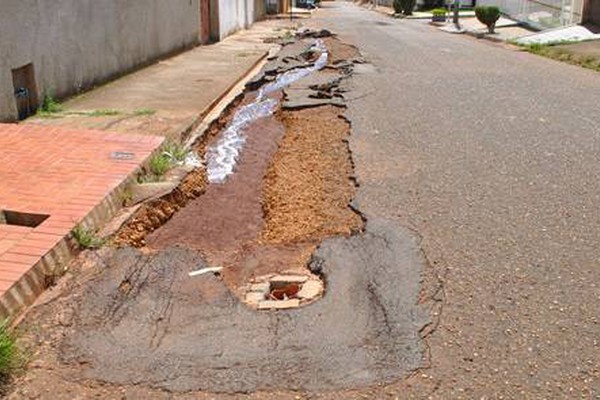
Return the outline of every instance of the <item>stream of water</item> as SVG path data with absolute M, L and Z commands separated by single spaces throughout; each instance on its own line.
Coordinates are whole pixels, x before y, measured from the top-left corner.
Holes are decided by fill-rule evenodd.
M 256 120 L 273 115 L 278 106 L 278 101 L 267 95 L 282 89 L 299 80 L 321 69 L 327 64 L 328 52 L 322 40 L 317 39 L 311 47 L 311 50 L 320 52 L 320 56 L 312 66 L 294 69 L 278 75 L 274 81 L 264 86 L 259 90 L 255 99 L 252 103 L 246 105 L 237 110 L 233 118 L 216 140 L 207 150 L 207 175 L 210 183 L 224 183 L 229 175 L 233 174 L 238 159 L 246 140 L 245 133 L 246 128 Z

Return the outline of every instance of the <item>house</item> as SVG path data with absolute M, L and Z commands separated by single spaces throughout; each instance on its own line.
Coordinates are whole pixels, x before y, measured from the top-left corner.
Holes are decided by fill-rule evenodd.
M 25 0 L 3 0 L 0 20 L 0 121 L 13 121 L 26 118 L 36 112 L 45 94 L 61 98 L 75 94 L 171 55 L 202 43 L 217 41 L 238 30 L 246 28 L 265 14 L 265 0 L 155 0 L 135 1 L 107 0 L 71 0 L 49 1 Z

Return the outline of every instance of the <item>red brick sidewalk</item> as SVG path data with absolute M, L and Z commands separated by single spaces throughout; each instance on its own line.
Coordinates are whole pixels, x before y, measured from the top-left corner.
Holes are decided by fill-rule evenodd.
M 64 129 L 26 124 L 22 125 L 0 124 L 0 210 L 3 214 L 0 218 L 0 317 L 15 313 L 23 306 L 31 304 L 46 286 L 46 276 L 54 274 L 56 266 L 66 261 L 64 254 L 58 251 L 61 244 L 65 247 L 64 239 L 77 224 L 87 218 L 106 202 L 112 201 L 109 195 L 131 175 L 163 141 L 163 137 L 117 134 L 97 131 Z M 4 211 L 49 215 L 39 226 L 20 226 L 13 223 L 24 223 L 33 224 Z M 57 259 L 63 254 L 63 260 Z

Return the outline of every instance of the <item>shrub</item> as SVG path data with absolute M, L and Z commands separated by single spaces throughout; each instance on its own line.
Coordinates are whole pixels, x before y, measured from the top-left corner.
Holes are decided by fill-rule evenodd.
M 401 13 L 404 15 L 412 15 L 413 9 L 414 9 L 416 4 L 416 0 L 394 0 L 393 6 L 396 13 Z
M 500 9 L 496 6 L 476 6 L 475 9 L 475 13 L 478 20 L 482 23 L 488 27 L 488 31 L 493 34 L 494 32 L 495 25 L 501 14 Z
M 442 8 L 435 8 L 437 9 L 433 9 L 431 12 L 433 16 L 445 16 L 447 12 L 447 10 Z

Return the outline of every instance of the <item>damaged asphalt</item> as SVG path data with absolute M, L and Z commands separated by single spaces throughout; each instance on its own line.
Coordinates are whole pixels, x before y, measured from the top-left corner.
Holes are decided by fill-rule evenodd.
M 149 256 L 133 248 L 117 249 L 105 265 L 94 266 L 104 271 L 72 297 L 74 310 L 70 329 L 60 349 L 63 362 L 82 366 L 83 377 L 121 385 L 145 385 L 171 391 L 250 392 L 258 390 L 275 389 L 314 391 L 344 389 L 394 381 L 422 364 L 419 330 L 428 322 L 424 312 L 417 304 L 422 261 L 417 241 L 409 231 L 386 220 L 370 220 L 364 233 L 348 238 L 327 239 L 313 255 L 313 264 L 318 264 L 327 285 L 326 296 L 312 305 L 294 310 L 257 312 L 242 304 L 217 276 L 188 277 L 188 273 L 206 264 L 196 252 L 181 248 L 171 248 Z
M 308 267 L 325 282 L 325 293 L 321 299 L 298 309 L 258 311 L 244 304 L 219 275 L 188 276 L 189 272 L 209 266 L 200 249 L 186 243 L 186 238 L 196 238 L 191 228 L 174 236 L 176 245 L 157 250 L 128 248 L 117 249 L 105 248 L 98 252 L 83 277 L 76 278 L 54 296 L 60 300 L 39 307 L 33 312 L 48 330 L 43 341 L 50 339 L 49 365 L 40 379 L 23 390 L 46 390 L 45 378 L 56 382 L 69 381 L 62 394 L 69 396 L 74 382 L 90 394 L 96 381 L 110 391 L 134 388 L 154 393 L 223 393 L 232 394 L 276 391 L 319 393 L 367 388 L 395 382 L 426 364 L 421 333 L 431 322 L 428 311 L 419 301 L 425 260 L 416 234 L 389 218 L 365 216 L 358 201 L 352 201 L 348 206 L 366 222 L 364 230 L 351 236 L 330 237 L 319 244 Z M 334 42 L 336 48 L 327 67 L 284 88 L 282 108 L 290 110 L 329 105 L 344 107 L 353 68 L 369 69 L 354 47 Z M 315 42 L 312 37 L 285 46 L 278 57 L 273 57 L 258 76 L 247 85 L 250 91 L 272 81 L 277 74 L 314 64 L 314 56 L 304 52 Z M 326 38 L 332 34 L 322 31 L 316 35 Z M 349 182 L 357 183 L 356 176 L 348 176 Z M 226 229 L 216 223 L 210 225 L 215 229 Z

